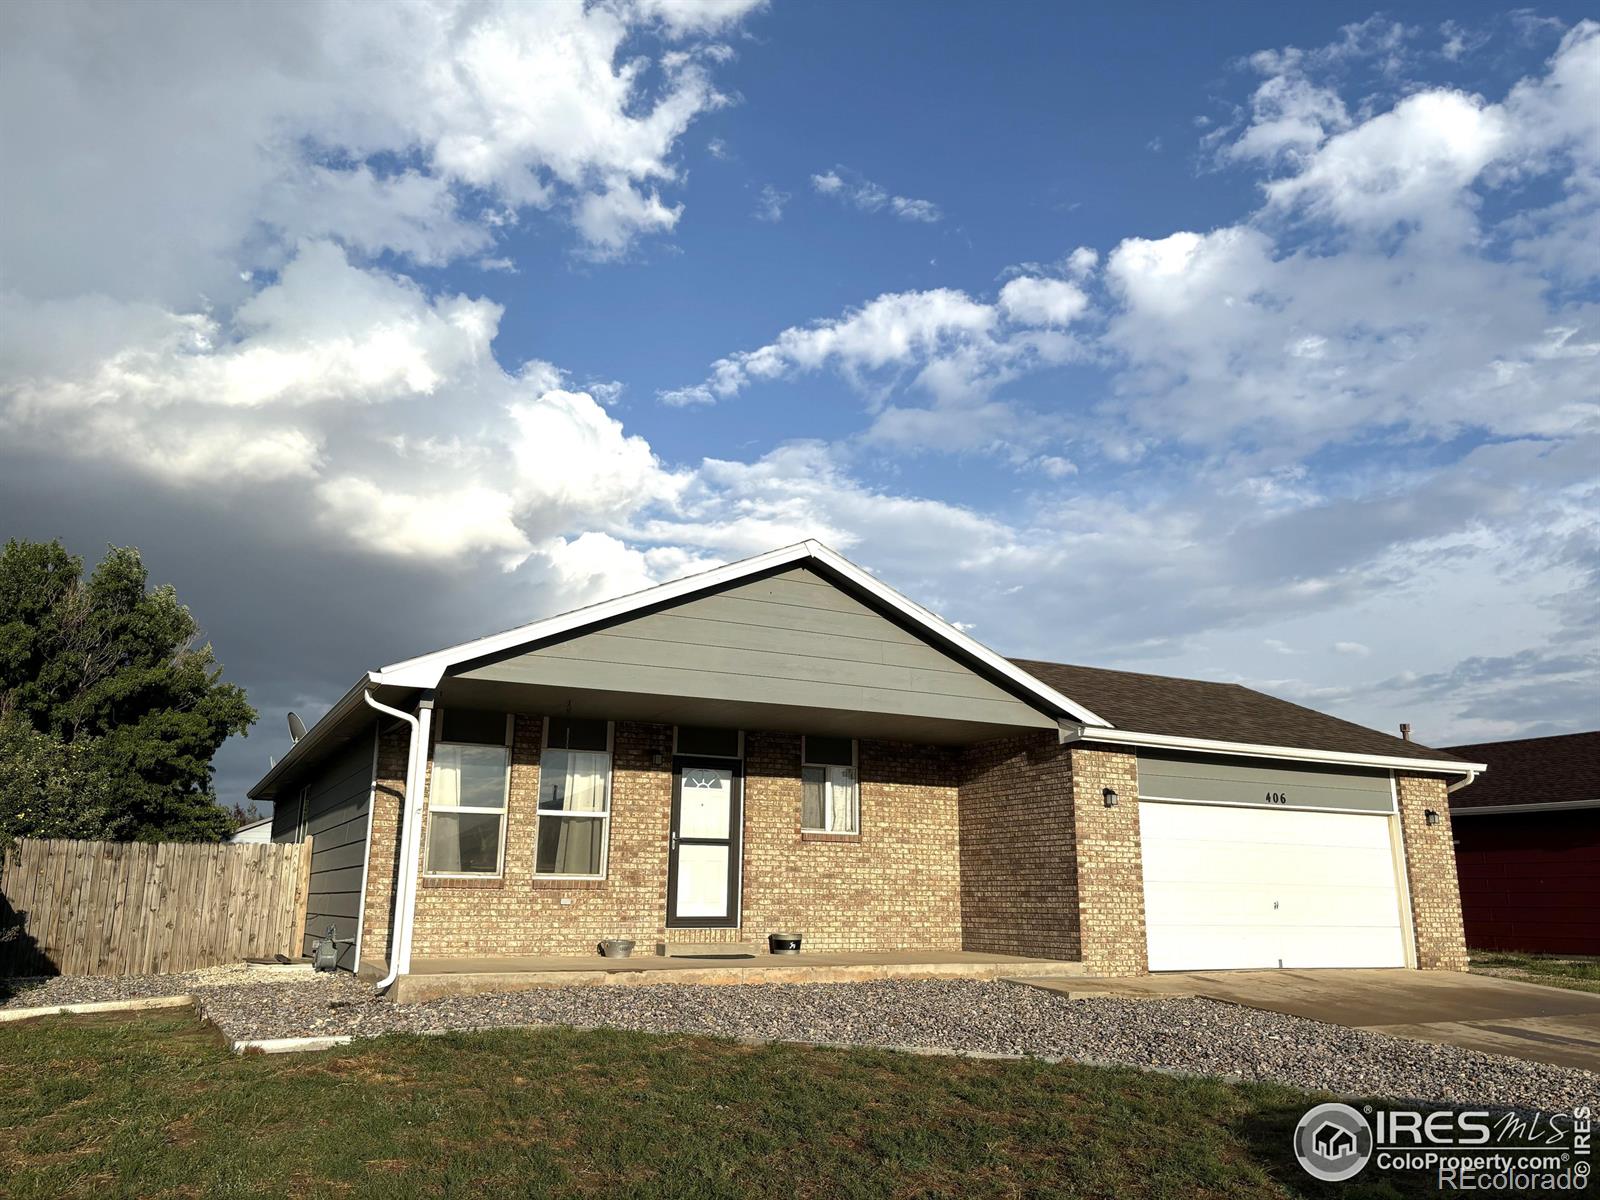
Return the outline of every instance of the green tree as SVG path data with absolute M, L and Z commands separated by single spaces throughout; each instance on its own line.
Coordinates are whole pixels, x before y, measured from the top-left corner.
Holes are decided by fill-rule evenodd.
M 223 682 L 210 645 L 197 646 L 199 627 L 170 584 L 152 589 L 138 550 L 113 547 L 86 581 L 82 561 L 59 544 L 10 540 L 0 556 L 0 841 L 19 836 L 68 836 L 133 840 L 219 840 L 233 831 L 232 814 L 216 802 L 211 761 L 231 733 L 244 734 L 256 716 L 240 687 Z

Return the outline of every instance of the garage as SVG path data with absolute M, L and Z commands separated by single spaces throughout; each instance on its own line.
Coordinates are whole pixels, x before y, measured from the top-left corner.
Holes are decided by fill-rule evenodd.
M 1406 966 L 1405 909 L 1392 786 L 1387 772 L 1280 765 L 1269 762 L 1140 753 L 1140 814 L 1149 970 L 1176 970 Z

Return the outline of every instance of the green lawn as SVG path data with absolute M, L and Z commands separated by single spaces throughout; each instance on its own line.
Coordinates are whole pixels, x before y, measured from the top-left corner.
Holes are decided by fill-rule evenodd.
M 1471 950 L 1469 956 L 1472 971 L 1576 990 L 1600 993 L 1600 957 L 1566 956 L 1497 951 Z
M 781 1197 L 980 1196 L 1364 1197 L 1438 1194 L 1419 1180 L 1380 1181 L 1315 1186 L 1292 1159 L 1289 1132 L 1312 1099 L 1287 1088 L 1192 1080 L 1134 1071 L 743 1044 L 697 1038 L 551 1030 L 387 1038 L 311 1055 L 237 1057 L 190 1013 L 127 1018 L 54 1018 L 0 1027 L 0 1195 L 8 1197 L 302 1195 L 352 1197 L 563 1195 Z

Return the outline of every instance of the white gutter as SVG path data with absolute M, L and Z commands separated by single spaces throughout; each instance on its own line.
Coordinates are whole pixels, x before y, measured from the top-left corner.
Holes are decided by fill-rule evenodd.
M 1465 816 L 1490 815 L 1505 815 L 1534 812 L 1554 812 L 1586 810 L 1600 808 L 1600 800 L 1577 801 L 1539 802 L 1523 804 L 1467 806 L 1451 809 L 1452 820 Z
M 427 730 L 431 717 L 431 702 L 423 702 L 421 718 L 377 701 L 369 689 L 362 692 L 365 703 L 373 709 L 404 721 L 411 726 L 411 739 L 406 770 L 405 795 L 400 815 L 399 894 L 395 900 L 394 917 L 389 940 L 389 973 L 374 986 L 377 992 L 385 991 L 409 966 L 409 927 L 415 899 L 420 817 L 419 760 L 425 759 Z
M 1487 764 L 1442 760 L 1418 759 L 1348 752 L 1326 751 L 1290 746 L 1234 742 L 1157 734 L 1128 730 L 1095 728 L 1062 721 L 1060 728 L 1060 743 L 1087 741 L 1215 754 L 1265 758 L 1415 771 L 1439 774 L 1461 774 L 1473 777 L 1487 770 Z

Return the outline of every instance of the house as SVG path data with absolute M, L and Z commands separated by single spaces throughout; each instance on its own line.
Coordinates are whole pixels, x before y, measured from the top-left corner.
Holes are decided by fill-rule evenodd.
M 1482 782 L 1453 796 L 1451 806 L 1467 944 L 1475 948 L 1600 956 L 1600 731 L 1587 732 L 1455 747 L 1453 753 L 1487 763 L 1492 769 Z
M 1234 685 L 1003 658 L 819 543 L 807 542 L 368 672 L 252 789 L 252 799 L 275 801 L 274 840 L 314 838 L 308 932 L 351 939 L 341 963 L 396 978 L 417 958 L 593 955 L 600 939 L 633 938 L 645 951 L 762 941 L 771 931 L 801 931 L 807 951 L 977 951 L 1074 961 L 1102 974 L 1193 968 L 1371 966 L 1465 967 L 1447 794 L 1482 766 Z
M 273 841 L 273 817 L 263 817 L 241 825 L 227 840 L 233 844 L 248 844 L 269 843 Z

